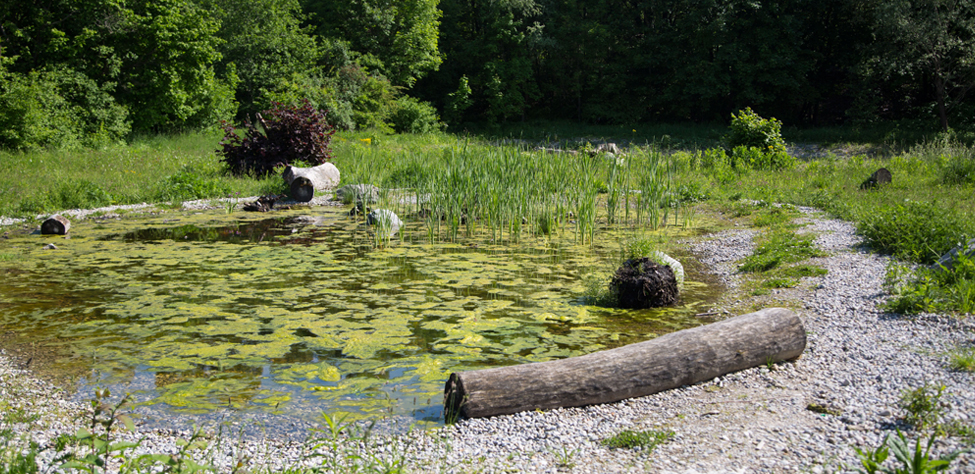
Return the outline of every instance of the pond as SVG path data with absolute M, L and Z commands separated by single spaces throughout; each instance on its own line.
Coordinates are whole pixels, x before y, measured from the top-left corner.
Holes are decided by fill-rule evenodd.
M 410 224 L 385 247 L 377 248 L 365 225 L 340 207 L 313 207 L 264 214 L 218 211 L 169 213 L 148 217 L 75 222 L 68 238 L 13 232 L 0 242 L 0 324 L 6 330 L 59 354 L 49 370 L 74 373 L 78 398 L 90 397 L 95 387 L 111 387 L 114 393 L 130 392 L 148 414 L 180 416 L 189 423 L 217 413 L 260 413 L 265 423 L 320 417 L 321 413 L 350 413 L 352 417 L 398 419 L 408 424 L 435 425 L 442 423 L 442 389 L 450 372 L 565 358 L 648 339 L 657 335 L 705 323 L 695 315 L 706 311 L 722 289 L 702 272 L 691 255 L 676 253 L 688 272 L 680 307 L 654 310 L 622 310 L 585 305 L 583 276 L 593 272 L 611 273 L 620 260 L 620 233 L 601 230 L 593 244 L 578 245 L 571 231 L 559 236 L 524 237 L 517 243 L 493 244 L 488 236 L 468 238 L 455 243 L 430 243 L 420 224 Z M 48 241 L 57 244 L 58 250 L 42 249 Z

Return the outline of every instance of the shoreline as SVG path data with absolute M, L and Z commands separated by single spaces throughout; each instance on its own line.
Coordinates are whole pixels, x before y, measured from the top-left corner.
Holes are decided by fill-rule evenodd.
M 952 405 L 946 417 L 971 426 L 975 421 L 975 374 L 947 370 L 946 353 L 956 347 L 972 343 L 975 326 L 969 318 L 927 314 L 912 318 L 882 313 L 876 305 L 886 297 L 880 287 L 888 258 L 864 252 L 849 222 L 817 217 L 813 210 L 803 209 L 811 231 L 817 232 L 816 245 L 829 255 L 809 260 L 830 270 L 826 276 L 803 278 L 799 288 L 776 290 L 762 298 L 741 294 L 737 280 L 735 261 L 751 253 L 754 230 L 733 229 L 686 242 L 690 249 L 723 280 L 730 290 L 715 308 L 737 314 L 753 305 L 769 307 L 790 302 L 808 330 L 807 351 L 796 361 L 742 371 L 696 385 L 605 405 L 523 413 L 485 419 L 463 420 L 454 425 L 427 432 L 417 431 L 395 438 L 377 437 L 375 448 L 406 452 L 417 473 L 436 468 L 441 472 L 468 472 L 476 467 L 486 472 L 742 472 L 829 472 L 856 469 L 859 465 L 854 448 L 875 449 L 886 434 L 905 428 L 897 402 L 902 391 L 933 382 L 947 386 L 945 398 Z M 86 413 L 86 404 L 68 401 L 66 393 L 14 366 L 15 360 L 0 351 L 0 401 L 14 408 L 51 410 L 39 422 L 49 425 L 32 435 L 44 443 L 55 430 L 77 428 L 66 419 Z M 268 441 L 219 444 L 224 453 L 210 453 L 220 472 L 228 471 L 242 455 L 268 468 L 300 464 L 307 445 Z M 609 450 L 600 441 L 623 430 L 669 429 L 675 432 L 674 438 L 650 453 L 631 449 Z M 133 435 L 146 437 L 138 452 L 171 452 L 180 433 L 158 430 Z M 941 438 L 933 444 L 934 457 L 966 446 L 959 438 Z M 967 452 L 953 462 L 951 472 L 975 472 L 975 455 Z M 810 403 L 832 409 L 834 416 L 808 410 Z M 915 431 L 905 431 L 912 440 L 919 438 Z

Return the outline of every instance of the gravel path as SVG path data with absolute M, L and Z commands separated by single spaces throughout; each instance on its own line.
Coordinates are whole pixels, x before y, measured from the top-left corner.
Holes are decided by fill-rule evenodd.
M 393 439 L 377 439 L 369 459 L 388 459 L 396 453 L 406 453 L 413 472 L 562 472 L 592 473 L 625 472 L 697 473 L 712 472 L 833 472 L 857 469 L 855 447 L 874 448 L 896 428 L 906 429 L 897 403 L 903 390 L 934 382 L 947 386 L 944 399 L 950 404 L 947 417 L 970 426 L 975 425 L 974 374 L 947 370 L 948 351 L 972 344 L 975 328 L 971 320 L 927 314 L 911 319 L 881 312 L 876 306 L 885 297 L 880 287 L 888 258 L 863 252 L 851 223 L 820 218 L 806 208 L 808 230 L 818 233 L 816 244 L 829 255 L 811 261 L 829 270 L 825 277 L 805 278 L 797 289 L 777 290 L 760 304 L 767 307 L 782 303 L 797 311 L 808 331 L 806 353 L 794 362 L 746 370 L 708 382 L 619 403 L 470 420 L 433 432 L 415 432 Z M 84 406 L 68 402 L 65 395 L 15 368 L 12 361 L 0 357 L 0 401 L 44 413 L 30 433 L 42 442 L 70 427 L 68 414 L 83 412 Z M 754 230 L 724 232 L 688 245 L 733 288 L 720 307 L 738 309 L 756 304 L 755 299 L 738 291 L 735 261 L 751 253 Z M 240 460 L 267 468 L 295 464 L 304 452 L 300 444 L 267 442 L 213 443 L 205 458 L 225 471 Z M 606 449 L 600 441 L 623 430 L 673 430 L 675 438 L 651 451 Z M 143 452 L 175 451 L 172 433 L 156 431 L 144 434 Z M 933 449 L 938 455 L 967 446 L 960 438 L 939 438 Z M 953 463 L 951 472 L 975 472 L 975 455 L 966 453 Z M 811 403 L 827 408 L 836 414 L 815 413 L 807 408 Z M 354 450 L 360 445 L 349 441 L 342 449 Z

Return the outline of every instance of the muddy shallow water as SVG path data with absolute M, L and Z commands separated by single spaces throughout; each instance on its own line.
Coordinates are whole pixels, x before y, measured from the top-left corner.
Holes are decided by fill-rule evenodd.
M 429 243 L 420 224 L 411 224 L 385 248 L 378 248 L 365 226 L 334 206 L 256 215 L 221 211 L 172 213 L 146 218 L 74 222 L 69 238 L 14 232 L 0 242 L 0 323 L 7 342 L 28 354 L 46 348 L 34 368 L 72 382 L 80 398 L 90 397 L 95 386 L 126 392 L 152 411 L 204 417 L 219 410 L 305 417 L 345 411 L 357 417 L 396 416 L 422 424 L 441 423 L 443 385 L 450 372 L 563 358 L 627 344 L 706 322 L 695 316 L 706 311 L 722 291 L 688 255 L 672 253 L 685 264 L 687 279 L 679 307 L 654 310 L 617 310 L 584 305 L 582 276 L 594 272 L 610 273 L 620 261 L 620 233 L 602 230 L 593 245 L 578 245 L 571 230 L 555 237 L 524 237 L 517 243 L 492 244 L 489 236 L 477 236 L 454 243 Z M 42 249 L 52 241 L 58 250 Z

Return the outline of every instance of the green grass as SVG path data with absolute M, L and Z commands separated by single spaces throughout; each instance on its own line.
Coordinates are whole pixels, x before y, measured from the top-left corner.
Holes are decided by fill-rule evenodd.
M 884 304 L 885 309 L 898 313 L 915 314 L 925 311 L 934 312 L 954 312 L 975 314 L 975 259 L 960 256 L 951 271 L 941 270 L 933 270 L 927 267 L 912 269 L 905 265 L 895 264 L 889 268 L 884 287 L 893 297 Z
M 612 449 L 630 449 L 640 447 L 648 451 L 652 451 L 657 446 L 666 442 L 672 438 L 675 433 L 670 430 L 649 430 L 639 431 L 625 430 L 617 434 L 602 441 L 602 444 Z
M 283 189 L 278 180 L 237 179 L 226 174 L 214 151 L 221 135 L 199 133 L 193 134 L 139 138 L 129 145 L 96 150 L 80 150 L 68 151 L 52 150 L 27 153 L 0 152 L 0 215 L 29 217 L 68 208 L 93 208 L 107 205 L 166 201 L 172 199 L 198 199 L 226 197 L 236 191 L 244 195 L 255 195 Z
M 826 275 L 828 270 L 818 266 L 807 264 L 799 264 L 791 266 L 777 269 L 773 274 L 778 277 L 795 279 L 805 277 L 816 277 Z
M 814 236 L 810 234 L 798 234 L 793 231 L 785 230 L 767 232 L 761 239 L 753 254 L 745 258 L 739 270 L 746 273 L 755 272 L 765 272 L 778 267 L 783 264 L 797 262 L 812 257 L 821 255 L 820 251 L 816 249 L 813 243 Z
M 792 288 L 798 286 L 798 280 L 791 278 L 771 278 L 765 281 L 761 284 L 765 288 L 777 289 L 786 288 Z

